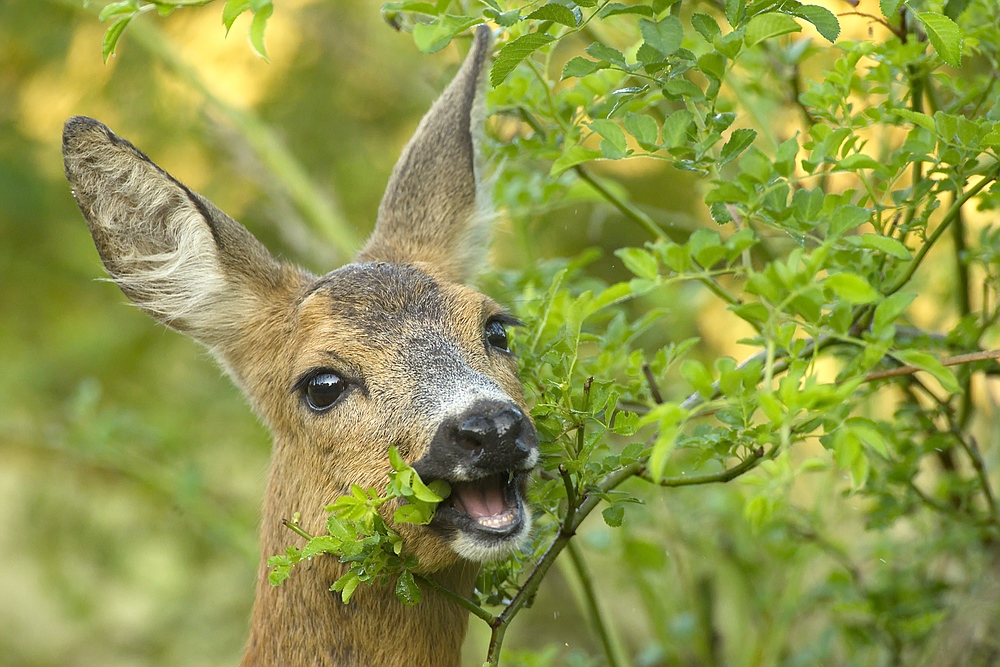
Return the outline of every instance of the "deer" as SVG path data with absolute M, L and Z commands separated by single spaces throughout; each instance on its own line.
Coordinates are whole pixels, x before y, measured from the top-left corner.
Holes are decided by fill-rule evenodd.
M 260 523 L 261 561 L 242 667 L 314 665 L 328 667 L 458 667 L 469 613 L 439 591 L 428 589 L 416 607 L 400 604 L 391 586 L 361 586 L 347 605 L 329 588 L 347 569 L 335 556 L 315 557 L 278 588 L 268 583 L 266 558 L 303 541 L 282 524 L 297 513 L 302 529 L 318 535 L 327 521 L 323 508 L 355 486 L 383 488 L 390 468 L 388 450 L 394 445 L 425 481 L 446 480 L 452 489 L 429 525 L 394 524 L 408 553 L 418 558 L 418 573 L 459 594 L 470 597 L 480 564 L 513 555 L 530 536 L 531 514 L 526 499 L 529 476 L 539 460 L 539 446 L 508 339 L 507 327 L 520 324 L 505 308 L 469 285 L 484 260 L 491 213 L 479 145 L 484 116 L 481 80 L 492 49 L 490 29 L 479 26 L 464 64 L 419 124 L 392 171 L 371 236 L 351 262 L 320 277 L 276 258 L 243 226 L 183 184 L 97 120 L 80 116 L 67 120 L 63 135 L 64 171 L 108 275 L 136 307 L 208 348 L 271 432 L 273 445 Z M 393 507 L 382 507 L 390 524 Z

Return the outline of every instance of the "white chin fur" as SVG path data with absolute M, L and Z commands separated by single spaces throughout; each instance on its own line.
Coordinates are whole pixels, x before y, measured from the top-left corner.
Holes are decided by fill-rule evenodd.
M 481 535 L 459 532 L 451 541 L 451 548 L 459 555 L 465 559 L 476 562 L 490 562 L 500 560 L 513 554 L 521 548 L 529 536 L 532 522 L 531 515 L 522 504 L 521 508 L 522 522 L 521 528 L 516 534 L 501 540 Z

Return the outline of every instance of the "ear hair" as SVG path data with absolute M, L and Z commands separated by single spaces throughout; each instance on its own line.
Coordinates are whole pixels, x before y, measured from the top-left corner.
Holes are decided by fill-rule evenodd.
M 479 138 L 484 118 L 482 83 L 492 44 L 492 35 L 485 25 L 477 29 L 471 50 L 456 76 L 422 120 L 395 167 L 380 207 L 375 231 L 358 257 L 358 261 L 423 262 L 448 279 L 463 282 L 480 266 L 485 251 L 489 224 L 495 216 L 489 207 L 488 184 L 480 176 Z
M 66 174 L 108 273 L 132 302 L 158 320 L 196 338 L 217 352 L 269 291 L 275 289 L 294 272 L 280 265 L 247 230 L 166 173 L 128 142 L 116 136 L 106 126 L 90 118 L 76 117 L 65 123 L 63 146 Z

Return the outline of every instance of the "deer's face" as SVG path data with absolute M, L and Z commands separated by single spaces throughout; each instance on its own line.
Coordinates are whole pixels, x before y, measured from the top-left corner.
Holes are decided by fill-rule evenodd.
M 508 555 L 528 533 L 531 520 L 523 499 L 527 476 L 538 460 L 537 435 L 528 417 L 505 329 L 515 322 L 498 304 L 474 290 L 432 275 L 432 267 L 373 262 L 348 265 L 311 284 L 296 311 L 286 406 L 290 418 L 283 421 L 297 431 L 295 440 L 325 452 L 319 460 L 334 489 L 343 492 L 353 484 L 383 486 L 389 469 L 386 452 L 393 444 L 426 482 L 442 478 L 452 486 L 452 495 L 440 506 L 429 529 L 399 525 L 417 559 L 431 567 L 449 559 L 441 551 L 477 561 L 491 560 Z
M 504 328 L 513 321 L 497 304 L 463 284 L 479 266 L 485 250 L 484 213 L 474 137 L 479 82 L 490 48 L 489 31 L 481 27 L 465 64 L 422 122 L 396 165 L 380 207 L 375 231 L 354 262 L 319 279 L 273 258 L 247 230 L 156 166 L 138 150 L 92 118 L 68 120 L 63 137 L 66 173 L 108 272 L 132 301 L 155 318 L 205 344 L 234 377 L 275 432 L 275 449 L 264 513 L 265 549 L 294 539 L 279 523 L 299 511 L 313 532 L 322 527 L 322 508 L 355 484 L 381 489 L 387 480 L 389 447 L 396 446 L 427 482 L 442 478 L 453 490 L 430 527 L 398 525 L 406 544 L 428 572 L 463 558 L 480 562 L 509 554 L 528 534 L 530 519 L 524 501 L 525 478 L 538 459 L 537 437 L 526 411 Z

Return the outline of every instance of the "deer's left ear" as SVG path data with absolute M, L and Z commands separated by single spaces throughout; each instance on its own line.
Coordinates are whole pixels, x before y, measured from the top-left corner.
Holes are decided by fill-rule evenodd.
M 492 37 L 486 25 L 477 29 L 471 50 L 456 76 L 423 119 L 395 166 L 380 207 L 375 231 L 358 257 L 359 261 L 385 261 L 397 263 L 425 262 L 434 266 L 437 273 L 450 280 L 461 282 L 473 275 L 486 250 L 487 226 L 492 216 L 488 209 L 488 196 L 482 191 L 477 141 L 483 122 L 481 81 L 492 45 Z

